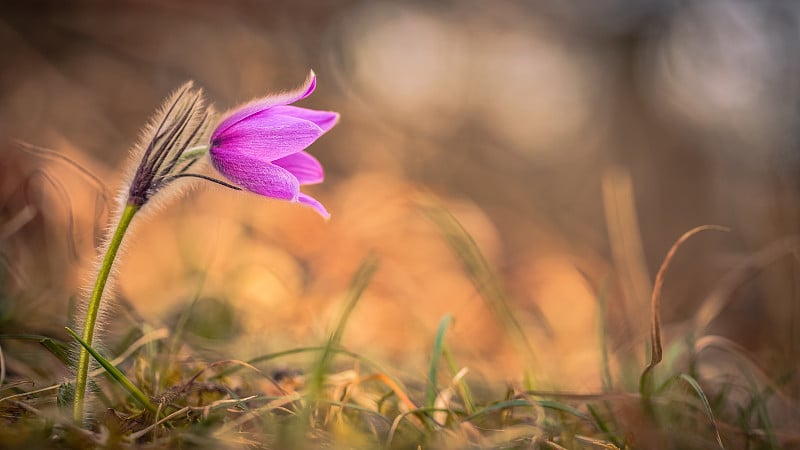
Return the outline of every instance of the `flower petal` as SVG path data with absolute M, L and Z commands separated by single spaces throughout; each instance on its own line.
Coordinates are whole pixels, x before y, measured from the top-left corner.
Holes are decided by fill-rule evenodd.
M 277 199 L 297 201 L 299 193 L 299 181 L 294 175 L 284 168 L 274 165 L 269 161 L 265 159 L 246 154 L 229 153 L 217 154 L 211 153 L 212 165 L 225 177 L 236 184 L 249 191 L 265 196 Z
M 278 105 L 287 105 L 303 99 L 309 96 L 316 89 L 316 78 L 315 73 L 311 70 L 305 82 L 302 86 L 295 90 L 254 100 L 243 106 L 237 107 L 235 111 L 227 113 L 222 121 L 217 126 L 212 136 L 212 140 L 227 130 L 234 125 L 248 118 L 253 115 Z
M 268 114 L 255 117 L 231 126 L 227 131 L 211 141 L 211 153 L 245 153 L 271 161 L 304 150 L 323 134 L 323 130 L 313 122 L 304 119 L 281 115 Z
M 321 183 L 324 179 L 324 169 L 318 160 L 306 152 L 302 151 L 273 161 L 274 164 L 285 169 L 294 175 L 298 180 L 300 185 Z
M 325 133 L 336 125 L 339 119 L 339 114 L 331 111 L 322 111 L 286 105 L 279 106 L 276 106 L 270 109 L 273 113 L 305 119 L 317 124 Z
M 322 204 L 318 201 L 312 197 L 306 194 L 300 193 L 297 200 L 299 203 L 307 205 L 315 209 L 325 220 L 329 220 L 331 216 Z

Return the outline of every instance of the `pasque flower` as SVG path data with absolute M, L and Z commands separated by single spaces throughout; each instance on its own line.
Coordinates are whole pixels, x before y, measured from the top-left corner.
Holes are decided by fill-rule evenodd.
M 84 408 L 89 386 L 90 356 L 99 359 L 93 348 L 95 331 L 107 285 L 124 237 L 135 215 L 155 196 L 166 199 L 160 192 L 178 184 L 177 180 L 188 177 L 200 178 L 235 189 L 245 189 L 268 197 L 306 204 L 328 219 L 329 214 L 319 201 L 300 192 L 300 185 L 323 182 L 324 174 L 321 164 L 304 150 L 338 122 L 338 113 L 301 108 L 289 105 L 307 97 L 315 90 L 316 80 L 313 70 L 304 85 L 295 91 L 256 100 L 227 113 L 208 139 L 209 126 L 214 110 L 205 104 L 201 91 L 188 83 L 169 97 L 144 130 L 139 144 L 134 147 L 132 160 L 139 163 L 130 174 L 127 196 L 119 196 L 117 225 L 109 235 L 90 296 L 82 306 L 84 314 L 82 337 L 67 328 L 81 345 L 77 363 L 74 390 L 73 417 L 77 423 L 85 420 Z M 206 152 L 210 153 L 212 163 L 221 174 L 238 186 L 189 170 L 202 164 Z M 121 374 L 117 379 L 142 405 L 155 414 L 159 411 L 145 394 Z
M 235 109 L 225 115 L 211 135 L 209 152 L 213 166 L 226 178 L 244 189 L 267 197 L 304 204 L 313 208 L 325 218 L 329 218 L 329 214 L 320 202 L 308 195 L 300 192 L 300 186 L 323 182 L 324 170 L 320 162 L 304 150 L 337 123 L 339 116 L 336 112 L 314 110 L 290 105 L 309 96 L 316 88 L 316 77 L 312 70 L 303 86 L 294 91 L 258 99 Z

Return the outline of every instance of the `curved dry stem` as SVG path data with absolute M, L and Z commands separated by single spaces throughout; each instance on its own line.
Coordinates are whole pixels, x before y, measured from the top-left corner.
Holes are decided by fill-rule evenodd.
M 705 299 L 696 313 L 693 320 L 693 332 L 696 337 L 702 335 L 706 328 L 719 314 L 731 299 L 736 290 L 749 281 L 757 276 L 769 265 L 786 256 L 800 252 L 800 236 L 792 235 L 780 239 L 772 243 L 753 254 L 748 256 L 738 265 L 725 275 L 717 286 Z
M 651 321 L 650 332 L 651 356 L 650 361 L 642 373 L 640 380 L 640 393 L 644 394 L 647 381 L 652 370 L 662 359 L 663 355 L 661 332 L 661 316 L 660 311 L 661 295 L 662 289 L 667 271 L 679 248 L 691 237 L 703 231 L 707 231 L 711 230 L 729 232 L 729 228 L 717 225 L 704 225 L 693 228 L 685 233 L 672 245 L 664 259 L 655 280 L 651 297 Z

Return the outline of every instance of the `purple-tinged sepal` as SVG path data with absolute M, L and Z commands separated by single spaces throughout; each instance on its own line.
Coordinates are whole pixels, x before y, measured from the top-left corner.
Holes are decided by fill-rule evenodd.
M 305 151 L 317 139 L 335 126 L 340 116 L 337 112 L 315 110 L 289 105 L 310 96 L 316 86 L 316 78 L 312 70 L 304 84 L 296 90 L 255 100 L 227 113 L 211 134 L 209 152 L 213 166 L 227 179 L 244 189 L 267 197 L 299 203 L 309 206 L 327 219 L 331 216 L 319 201 L 300 192 L 300 186 L 321 183 L 324 179 L 324 170 L 319 161 Z

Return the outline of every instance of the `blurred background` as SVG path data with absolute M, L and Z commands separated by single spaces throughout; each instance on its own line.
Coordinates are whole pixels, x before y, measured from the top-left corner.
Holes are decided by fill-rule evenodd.
M 375 253 L 382 265 L 354 313 L 343 341 L 347 348 L 420 374 L 438 323 L 447 312 L 456 318 L 450 341 L 459 361 L 487 380 L 517 379 L 527 361 L 419 204 L 432 198 L 455 215 L 476 240 L 508 293 L 516 318 L 527 334 L 543 373 L 563 387 L 590 391 L 600 384 L 599 322 L 607 329 L 609 351 L 621 360 L 644 362 L 652 281 L 670 245 L 687 230 L 706 223 L 728 226 L 730 233 L 707 232 L 694 237 L 677 253 L 662 292 L 667 341 L 681 340 L 692 320 L 703 322 L 702 332 L 725 336 L 749 350 L 758 364 L 778 377 L 796 373 L 800 359 L 800 285 L 797 234 L 800 229 L 800 45 L 800 3 L 793 1 L 712 0 L 694 3 L 671 0 L 520 1 L 293 1 L 3 2 L 0 6 L 0 251 L 2 255 L 0 330 L 62 336 L 68 312 L 90 278 L 95 244 L 102 237 L 128 151 L 145 122 L 169 92 L 192 78 L 221 111 L 258 96 L 298 86 L 312 67 L 318 75 L 318 89 L 302 106 L 341 112 L 341 123 L 309 149 L 327 168 L 326 182 L 307 191 L 325 203 L 333 218 L 326 224 L 311 210 L 205 184 L 136 223 L 118 267 L 117 308 L 111 328 L 140 324 L 171 325 L 195 298 L 190 328 L 200 347 L 234 343 L 223 356 L 242 359 L 271 351 L 323 342 L 339 314 L 349 281 L 364 256 Z M 22 372 L 40 350 L 23 346 L 5 351 L 11 368 Z M 37 153 L 35 147 L 54 149 L 99 176 L 102 186 L 61 160 Z

